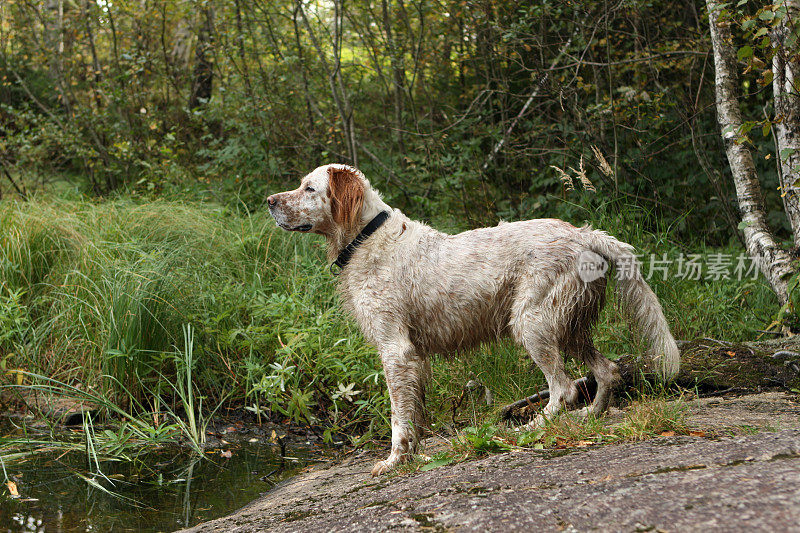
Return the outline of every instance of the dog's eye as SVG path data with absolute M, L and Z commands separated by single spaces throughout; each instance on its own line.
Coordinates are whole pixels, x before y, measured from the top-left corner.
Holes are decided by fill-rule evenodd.
M 313 192 L 316 190 L 313 187 L 309 186 L 308 186 L 304 189 L 309 192 Z

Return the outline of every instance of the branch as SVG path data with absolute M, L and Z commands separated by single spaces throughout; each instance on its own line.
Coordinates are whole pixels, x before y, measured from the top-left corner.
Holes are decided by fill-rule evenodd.
M 27 193 L 24 188 L 19 186 L 13 177 L 8 169 L 8 163 L 4 157 L 0 156 L 0 166 L 2 166 L 3 173 L 11 184 L 19 196 L 24 200 L 28 200 Z
M 494 160 L 515 128 L 519 120 L 526 112 L 533 101 L 544 86 L 548 78 L 548 74 L 546 72 L 533 89 L 528 99 L 522 108 L 510 124 L 502 138 L 498 141 L 482 166 L 484 172 Z M 563 56 L 566 55 L 568 49 L 572 42 L 574 33 L 562 48 L 547 70 L 553 70 Z

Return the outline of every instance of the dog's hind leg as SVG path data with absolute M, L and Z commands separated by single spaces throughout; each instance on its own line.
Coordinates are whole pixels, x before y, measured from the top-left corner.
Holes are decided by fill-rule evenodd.
M 591 338 L 587 338 L 577 349 L 580 352 L 574 355 L 588 365 L 597 383 L 597 390 L 592 403 L 585 408 L 581 409 L 580 414 L 585 416 L 590 413 L 596 416 L 601 415 L 607 408 L 612 394 L 614 390 L 621 381 L 621 377 L 617 365 L 605 357 L 594 345 Z
M 417 353 L 409 341 L 403 340 L 384 345 L 380 349 L 383 366 L 391 401 L 392 445 L 390 455 L 386 460 L 377 462 L 372 469 L 372 475 L 377 476 L 391 470 L 399 464 L 408 461 L 416 450 L 425 420 L 424 402 L 425 387 L 430 371 L 430 366 L 425 357 Z
M 564 360 L 560 352 L 558 345 L 548 340 L 548 336 L 539 329 L 541 325 L 534 321 L 527 321 L 516 340 L 527 350 L 534 361 L 543 373 L 547 382 L 550 393 L 549 401 L 541 413 L 528 426 L 533 427 L 541 426 L 545 420 L 553 416 L 566 406 L 568 408 L 574 406 L 579 396 L 579 393 L 573 381 L 567 376 L 564 365 Z
M 512 307 L 510 328 L 514 339 L 525 348 L 543 373 L 548 385 L 550 395 L 549 400 L 542 413 L 530 423 L 528 427 L 536 427 L 565 407 L 572 408 L 579 398 L 579 393 L 572 379 L 566 374 L 563 357 L 560 350 L 564 335 L 563 329 L 557 325 L 564 322 L 565 310 L 560 302 L 571 301 L 570 287 L 562 279 L 553 284 L 536 277 L 530 277 L 518 289 L 518 296 Z

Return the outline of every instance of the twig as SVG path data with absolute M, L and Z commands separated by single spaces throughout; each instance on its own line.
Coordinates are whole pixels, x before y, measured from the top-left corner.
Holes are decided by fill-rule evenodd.
M 548 75 L 546 72 L 532 90 L 526 102 L 522 108 L 512 121 L 501 139 L 497 142 L 482 166 L 484 172 L 494 160 L 515 128 L 520 119 L 524 115 L 535 98 L 536 98 L 548 79 Z M 566 53 L 573 40 L 574 33 L 562 48 L 547 70 L 552 70 Z
M 4 174 L 13 187 L 17 193 L 23 200 L 27 200 L 27 194 L 23 187 L 21 188 L 14 179 L 8 169 L 8 164 L 4 157 L 0 156 L 0 164 L 2 168 Z
M 362 142 L 356 140 L 355 143 L 367 156 L 388 172 L 389 176 L 392 180 L 397 188 L 402 192 L 406 199 L 410 201 L 410 192 L 403 186 L 402 181 L 393 170 L 382 161 L 377 156 L 364 146 Z
M 518 416 L 515 412 L 527 406 L 531 406 L 550 398 L 550 391 L 546 389 L 534 394 L 528 397 L 517 401 L 502 408 L 500 412 L 500 416 L 504 421 Z M 591 375 L 574 380 L 574 382 L 580 394 L 581 400 L 587 402 L 591 401 L 596 391 L 597 384 L 595 378 Z

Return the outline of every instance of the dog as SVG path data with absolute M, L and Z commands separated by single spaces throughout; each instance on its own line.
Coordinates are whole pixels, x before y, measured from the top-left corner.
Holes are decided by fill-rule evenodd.
M 268 196 L 268 209 L 279 227 L 289 231 L 317 233 L 325 237 L 331 267 L 337 278 L 343 304 L 357 321 L 366 339 L 379 351 L 390 396 L 392 439 L 389 457 L 376 463 L 371 474 L 377 477 L 409 459 L 416 449 L 424 422 L 424 390 L 430 371 L 429 354 L 452 354 L 471 349 L 482 342 L 509 337 L 525 349 L 545 375 L 550 392 L 549 403 L 530 425 L 535 427 L 564 408 L 574 407 L 580 395 L 575 385 L 566 373 L 562 352 L 587 364 L 598 383 L 593 403 L 579 411 L 581 415 L 603 413 L 620 378 L 617 366 L 594 347 L 591 332 L 604 303 L 609 266 L 616 266 L 616 291 L 623 308 L 650 344 L 648 354 L 663 380 L 670 380 L 679 372 L 680 354 L 656 296 L 641 275 L 632 246 L 587 226 L 579 228 L 559 219 L 541 219 L 507 223 L 452 235 L 442 233 L 391 208 L 358 169 L 337 163 L 319 167 L 303 178 L 298 189 Z

